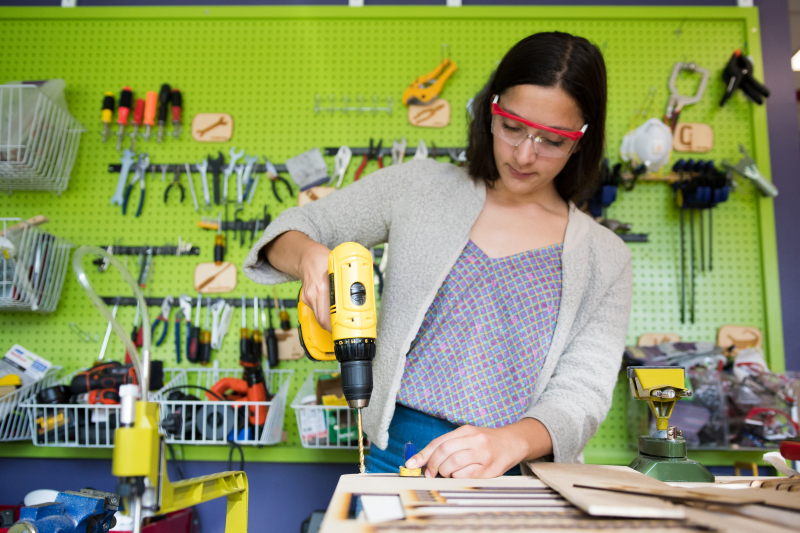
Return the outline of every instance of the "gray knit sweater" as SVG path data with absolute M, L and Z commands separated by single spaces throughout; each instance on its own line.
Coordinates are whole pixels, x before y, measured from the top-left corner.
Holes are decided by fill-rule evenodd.
M 482 180 L 472 180 L 463 169 L 431 160 L 418 160 L 385 168 L 302 208 L 289 208 L 270 224 L 243 262 L 246 275 L 261 284 L 278 284 L 296 279 L 273 268 L 266 260 L 262 249 L 274 238 L 290 230 L 300 231 L 331 249 L 343 242 L 354 241 L 368 248 L 386 242 L 390 243 L 377 334 L 373 393 L 369 407 L 364 410 L 364 427 L 374 444 L 385 450 L 407 353 L 438 290 L 467 243 L 473 225 L 485 203 L 486 191 Z M 544 424 L 552 438 L 555 462 L 575 462 L 609 410 L 623 352 L 630 311 L 632 277 L 630 253 L 622 240 L 571 205 L 562 254 L 562 292 L 558 318 L 551 345 L 524 417 L 533 417 Z

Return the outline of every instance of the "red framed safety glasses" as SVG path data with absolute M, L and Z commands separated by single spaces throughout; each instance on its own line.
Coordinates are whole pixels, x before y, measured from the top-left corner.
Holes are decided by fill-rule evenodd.
M 498 104 L 499 99 L 499 95 L 496 95 L 493 100 L 492 105 L 492 115 L 498 115 L 520 123 L 535 129 L 552 133 L 566 138 L 574 142 L 580 139 L 584 134 L 589 125 L 585 123 L 579 131 L 565 131 L 535 123 L 502 110 Z

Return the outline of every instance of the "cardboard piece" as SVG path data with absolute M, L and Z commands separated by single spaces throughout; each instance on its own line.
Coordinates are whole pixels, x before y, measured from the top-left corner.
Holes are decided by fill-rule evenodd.
M 410 104 L 408 107 L 408 120 L 411 125 L 421 127 L 442 128 L 446 126 L 450 123 L 451 109 L 449 102 L 443 99 L 439 98 L 426 105 Z
M 300 207 L 333 193 L 336 189 L 331 187 L 317 186 L 306 190 L 299 193 L 298 198 L 298 206 Z
M 233 128 L 233 119 L 231 115 L 226 113 L 200 113 L 194 116 L 191 129 L 192 137 L 196 142 L 224 142 L 228 141 L 232 138 Z
M 197 265 L 194 272 L 194 285 L 195 291 L 205 294 L 216 293 L 226 293 L 234 290 L 237 284 L 237 269 L 235 264 L 230 262 L 224 262 L 219 265 L 212 263 L 202 263 Z
M 678 342 L 682 339 L 678 334 L 672 333 L 647 333 L 640 335 L 637 341 L 637 346 L 643 347 L 644 346 L 655 346 L 662 343 L 671 342 Z
M 714 147 L 713 129 L 709 124 L 696 123 L 679 123 L 676 127 L 673 136 L 673 150 L 680 152 L 708 152 Z

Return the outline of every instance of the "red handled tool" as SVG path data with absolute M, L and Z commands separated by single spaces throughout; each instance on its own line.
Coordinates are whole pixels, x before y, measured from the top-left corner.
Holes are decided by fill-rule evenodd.
M 135 143 L 138 133 L 139 127 L 142 125 L 145 105 L 145 100 L 140 98 L 136 100 L 134 108 L 132 121 L 133 127 L 133 131 L 131 135 L 131 145 L 130 150 L 134 151 L 135 147 Z
M 121 148 L 121 144 L 125 128 L 128 124 L 128 119 L 132 104 L 132 93 L 130 87 L 126 86 L 122 89 L 120 96 L 118 108 L 118 116 L 117 123 L 119 127 L 117 134 L 118 139 L 116 148 L 118 152 Z
M 176 139 L 181 135 L 182 117 L 182 95 L 179 89 L 172 89 L 171 100 L 171 106 L 173 130 L 172 135 Z
M 382 139 L 378 142 L 377 146 L 373 146 L 373 140 L 371 137 L 367 153 L 363 157 L 362 161 L 357 170 L 354 178 L 354 182 L 360 179 L 362 173 L 370 159 L 377 159 L 379 168 L 383 169 L 383 157 L 380 153 L 382 145 Z

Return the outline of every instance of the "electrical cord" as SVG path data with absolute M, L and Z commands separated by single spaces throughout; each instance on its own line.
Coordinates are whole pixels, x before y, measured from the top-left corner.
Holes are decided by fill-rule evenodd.
M 233 459 L 234 450 L 238 450 L 240 457 L 239 467 L 238 471 L 244 471 L 244 464 L 245 464 L 243 451 L 242 446 L 234 442 L 230 442 L 230 446 L 228 464 L 228 471 L 233 471 L 232 465 Z
M 177 385 L 179 386 L 172 387 L 161 391 L 162 395 L 172 391 L 187 388 L 193 388 L 201 390 L 213 396 L 220 401 L 229 401 L 207 388 L 201 386 L 195 385 Z

